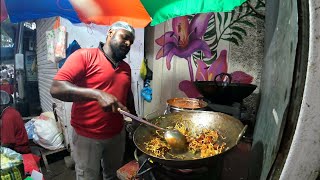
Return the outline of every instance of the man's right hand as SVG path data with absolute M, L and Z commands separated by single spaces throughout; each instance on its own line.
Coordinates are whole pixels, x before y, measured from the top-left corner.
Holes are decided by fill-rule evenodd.
M 126 106 L 125 106 L 120 102 L 119 102 L 117 98 L 111 94 L 105 93 L 104 91 L 98 90 L 99 94 L 97 100 L 101 107 L 106 111 L 118 112 L 118 110 L 116 109 L 120 108 L 125 111 L 128 112 L 130 112 L 129 111 Z
M 98 102 L 102 108 L 106 111 L 118 112 L 117 108 L 120 108 L 125 111 L 129 112 L 129 111 L 126 106 L 124 106 L 121 102 L 120 103 L 116 97 L 101 90 L 95 89 L 78 87 L 71 83 L 66 81 L 62 81 L 54 80 L 51 87 L 50 92 L 52 96 L 53 97 L 63 101 L 71 102 L 90 101 L 98 101 Z

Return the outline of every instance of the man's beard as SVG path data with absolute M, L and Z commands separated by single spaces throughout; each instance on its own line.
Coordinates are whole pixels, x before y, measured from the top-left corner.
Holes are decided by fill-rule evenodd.
M 126 56 L 129 51 L 130 50 L 126 51 L 125 51 L 121 49 L 121 45 L 120 45 L 113 40 L 112 40 L 110 44 L 111 49 L 113 53 L 113 56 L 114 60 L 118 62 L 126 58 Z

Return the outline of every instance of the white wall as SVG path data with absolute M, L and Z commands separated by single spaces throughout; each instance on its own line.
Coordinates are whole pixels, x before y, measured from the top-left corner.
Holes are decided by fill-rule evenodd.
M 309 0 L 310 18 L 309 56 L 307 74 L 304 93 L 299 117 L 295 133 L 288 156 L 281 175 L 279 179 L 288 180 L 286 179 L 295 180 L 313 180 L 320 176 L 320 104 L 320 79 L 319 81 L 320 73 L 320 54 L 319 50 L 320 44 L 320 34 L 320 8 L 320 1 L 313 0 Z

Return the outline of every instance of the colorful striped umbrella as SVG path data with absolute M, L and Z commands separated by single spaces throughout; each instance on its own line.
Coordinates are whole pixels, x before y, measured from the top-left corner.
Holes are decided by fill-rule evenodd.
M 1 0 L 1 22 L 6 17 L 6 13 L 2 10 L 6 8 L 11 22 L 15 23 L 49 17 L 60 16 L 70 20 L 73 23 L 78 23 L 83 22 L 88 24 L 92 23 L 100 25 L 109 25 L 116 21 L 120 20 L 128 22 L 137 28 L 144 28 L 151 22 L 150 26 L 153 26 L 166 21 L 175 17 L 199 13 L 216 12 L 227 12 L 232 10 L 236 7 L 240 5 L 247 0 L 112 0 L 40 0 Z M 5 7 L 3 5 L 5 1 Z

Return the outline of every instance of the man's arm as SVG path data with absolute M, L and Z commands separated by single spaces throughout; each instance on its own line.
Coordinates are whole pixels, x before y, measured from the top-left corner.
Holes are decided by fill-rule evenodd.
M 91 101 L 98 101 L 98 102 L 103 109 L 107 111 L 111 109 L 112 109 L 113 112 L 116 112 L 118 107 L 124 110 L 124 111 L 128 111 L 128 109 L 122 104 L 118 101 L 116 97 L 103 91 L 97 89 L 85 88 L 79 87 L 67 81 L 62 81 L 54 80 L 51 87 L 50 92 L 51 96 L 55 98 L 64 101 L 70 102 Z

